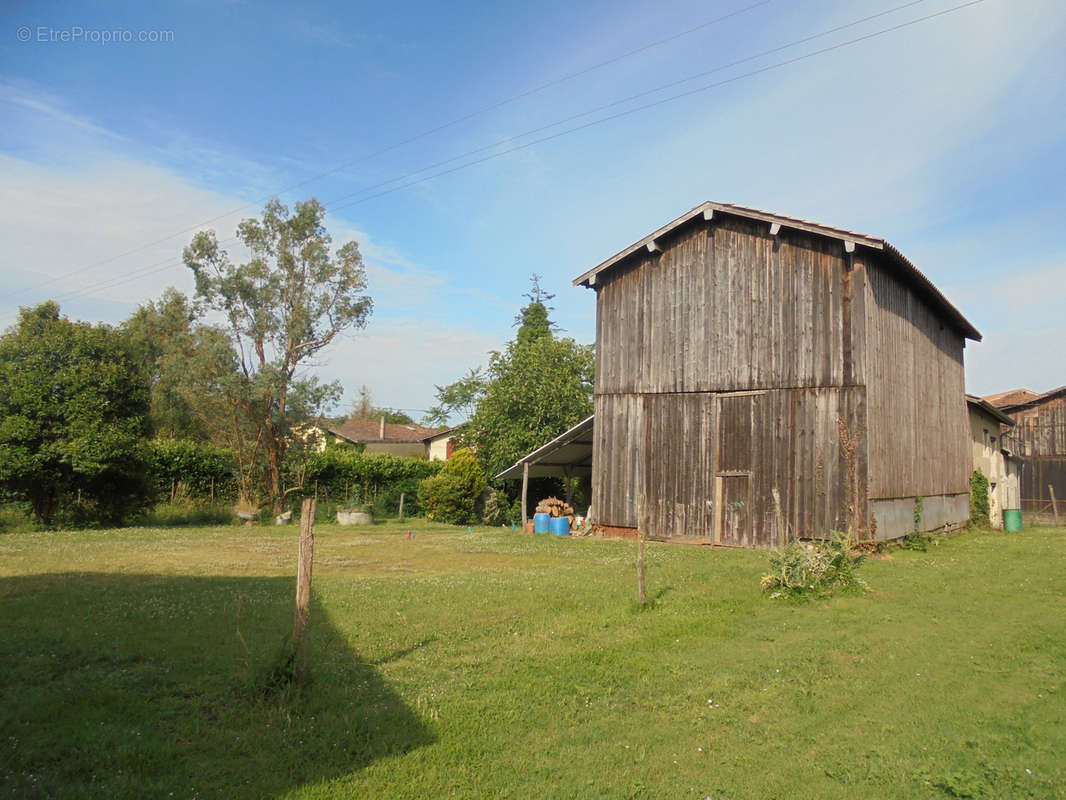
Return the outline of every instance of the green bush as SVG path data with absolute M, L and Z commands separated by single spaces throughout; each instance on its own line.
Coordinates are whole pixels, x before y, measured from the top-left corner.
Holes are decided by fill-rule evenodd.
M 152 478 L 158 496 L 176 505 L 188 500 L 211 500 L 220 502 L 233 501 L 236 496 L 236 458 L 231 450 L 210 444 L 181 439 L 155 439 L 148 442 L 147 457 Z
M 857 569 L 866 557 L 862 554 L 854 555 L 852 551 L 853 539 L 849 533 L 834 532 L 833 539 L 811 543 L 792 543 L 784 548 L 771 551 L 767 556 L 771 571 L 761 578 L 762 590 L 774 599 L 782 598 L 825 597 L 833 594 L 836 589 L 867 589 L 867 583 L 857 575 Z
M 307 458 L 304 482 L 305 490 L 310 493 L 317 492 L 320 502 L 331 502 L 341 505 L 371 505 L 380 513 L 392 514 L 396 512 L 400 493 L 405 493 L 404 516 L 417 514 L 417 488 L 420 481 L 441 471 L 444 462 L 380 453 L 365 453 L 352 446 L 341 445 L 328 447 L 325 451 L 313 454 Z
M 990 523 L 989 481 L 979 468 L 972 473 L 970 480 L 970 524 L 988 527 Z
M 454 453 L 437 475 L 425 479 L 418 486 L 418 500 L 428 519 L 454 524 L 466 524 L 477 521 L 475 506 L 487 483 L 486 477 L 470 449 L 460 449 Z

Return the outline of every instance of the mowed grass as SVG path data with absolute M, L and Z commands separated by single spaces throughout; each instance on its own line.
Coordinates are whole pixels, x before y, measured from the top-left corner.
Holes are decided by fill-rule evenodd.
M 1039 527 L 1016 534 L 966 532 L 924 552 L 898 551 L 862 566 L 871 593 L 797 605 L 762 598 L 757 584 L 765 562 L 761 553 L 648 544 L 649 608 L 637 608 L 633 542 L 523 535 L 489 528 L 460 529 L 415 521 L 364 529 L 317 527 L 310 685 L 304 690 L 266 694 L 263 679 L 292 625 L 296 528 L 197 528 L 0 535 L 0 795 L 17 797 L 584 798 L 1066 798 L 1066 530 Z

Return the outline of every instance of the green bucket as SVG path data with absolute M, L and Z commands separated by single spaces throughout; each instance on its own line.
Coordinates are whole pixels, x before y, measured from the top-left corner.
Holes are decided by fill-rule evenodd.
M 1022 530 L 1023 526 L 1022 510 L 1018 509 L 1008 509 L 1003 511 L 1003 519 L 1005 532 L 1016 532 Z

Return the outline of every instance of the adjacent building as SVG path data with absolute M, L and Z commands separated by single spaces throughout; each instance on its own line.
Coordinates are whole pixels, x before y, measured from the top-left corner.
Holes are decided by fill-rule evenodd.
M 996 528 L 1003 527 L 1003 510 L 1021 508 L 1020 477 L 1021 461 L 1006 445 L 1006 438 L 1015 424 L 1013 420 L 986 400 L 972 395 L 966 395 L 972 447 L 972 466 L 975 471 L 979 469 L 989 482 L 989 507 L 991 525 Z
M 1053 510 L 1053 500 L 1060 510 L 1066 507 L 1066 445 L 1066 385 L 1042 394 L 1036 394 L 1026 390 L 1016 390 L 985 398 L 1016 423 L 1007 435 L 1007 447 L 1021 459 L 1022 510 L 1034 513 L 1046 513 Z
M 374 421 L 350 419 L 338 426 L 329 428 L 328 432 L 340 439 L 351 443 L 364 445 L 366 452 L 388 453 L 397 456 L 418 457 L 433 460 L 447 460 L 451 454 L 451 429 L 435 429 L 412 424 L 400 424 L 386 423 L 384 418 Z

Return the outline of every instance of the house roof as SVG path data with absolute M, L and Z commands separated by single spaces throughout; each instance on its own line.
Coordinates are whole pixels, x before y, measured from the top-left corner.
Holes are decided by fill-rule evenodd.
M 590 474 L 592 459 L 592 439 L 594 416 L 590 416 L 551 441 L 528 454 L 507 469 L 496 475 L 496 479 L 522 479 L 525 464 L 529 463 L 529 477 L 566 476 L 570 477 Z
M 1011 390 L 986 396 L 983 399 L 993 405 L 999 407 L 1027 402 L 1038 397 L 1038 393 L 1022 388 Z
M 660 248 L 656 240 L 690 222 L 711 220 L 715 214 L 726 214 L 770 223 L 771 229 L 775 226 L 802 231 L 841 241 L 846 252 L 852 252 L 859 246 L 883 252 L 897 269 L 897 275 L 965 337 L 977 341 L 981 340 L 981 334 L 902 253 L 884 239 L 772 212 L 725 203 L 708 202 L 698 206 L 611 257 L 574 280 L 573 285 L 594 286 L 598 275 L 641 251 L 654 252 Z
M 349 419 L 341 425 L 329 428 L 329 432 L 352 443 L 371 443 L 396 442 L 417 443 L 437 435 L 447 429 L 434 429 L 412 424 L 398 424 L 386 423 L 384 427 L 384 438 L 381 434 L 381 422 Z
M 1015 421 L 1004 413 L 998 408 L 984 399 L 967 393 L 966 398 L 967 402 L 972 408 L 976 408 L 981 410 L 994 418 L 998 421 L 1012 427 L 1016 425 Z
M 1060 396 L 1066 394 L 1066 386 L 1062 386 L 1041 394 L 1035 394 L 1026 390 L 1017 390 L 1018 393 L 1025 392 L 1028 396 L 1019 394 L 1015 397 L 1008 398 L 1009 402 L 1002 401 L 995 403 L 1000 409 L 1007 413 L 1025 408 L 1030 408 L 1037 405 Z M 1014 393 L 1005 393 L 1009 395 Z

